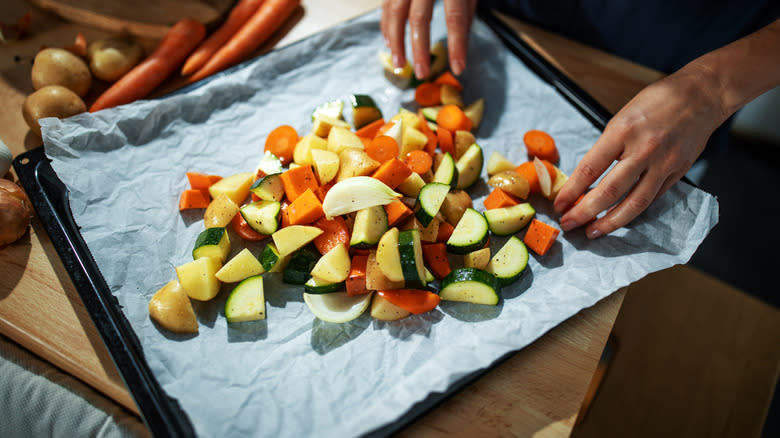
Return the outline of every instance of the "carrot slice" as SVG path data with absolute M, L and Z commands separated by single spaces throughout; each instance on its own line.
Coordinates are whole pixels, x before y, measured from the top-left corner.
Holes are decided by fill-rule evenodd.
M 293 161 L 293 153 L 299 138 L 295 129 L 289 125 L 281 125 L 272 130 L 267 137 L 265 143 L 264 150 L 272 153 L 280 159 L 283 165 L 288 164 Z
M 250 227 L 243 217 L 239 211 L 233 218 L 231 222 L 232 227 L 238 236 L 247 241 L 259 241 L 269 236 L 257 232 Z
M 289 208 L 290 202 L 286 199 L 282 201 L 280 208 L 280 215 L 281 229 L 290 225 L 289 212 Z
M 309 224 L 324 216 L 322 204 L 311 188 L 308 188 L 289 205 L 288 212 L 290 225 L 298 225 Z
M 363 126 L 354 132 L 359 137 L 363 138 L 372 139 L 376 137 L 378 132 L 386 123 L 384 119 L 380 118 Z
M 439 148 L 443 154 L 449 152 L 453 157 L 455 152 L 454 145 L 454 141 L 452 131 L 441 126 L 437 127 L 437 133 Z
M 193 74 L 188 80 L 194 82 L 214 74 L 238 63 L 249 57 L 257 49 L 274 33 L 285 23 L 299 5 L 301 0 L 265 0 L 263 3 L 229 40 L 209 59 L 207 63 Z
M 399 152 L 399 146 L 395 139 L 389 136 L 383 135 L 377 135 L 366 147 L 365 152 L 372 158 L 378 162 L 383 163 L 397 156 Z
M 529 156 L 532 157 L 537 157 L 542 160 L 546 160 L 556 164 L 559 160 L 559 154 L 554 139 L 546 132 L 539 130 L 530 130 L 524 134 L 523 140 Z
M 181 74 L 186 76 L 196 72 L 200 68 L 223 46 L 259 8 L 263 0 L 240 0 L 231 10 L 227 18 L 220 27 L 201 43 L 187 59 L 181 70 Z
M 536 219 L 533 219 L 527 230 L 523 240 L 527 247 L 542 256 L 551 248 L 560 232 L 558 229 Z
M 433 156 L 436 151 L 438 144 L 438 137 L 433 131 L 428 124 L 422 113 L 422 108 L 418 112 L 418 116 L 421 121 L 419 130 L 425 134 L 428 139 L 424 149 L 429 155 Z
M 290 169 L 284 172 L 280 176 L 285 193 L 287 197 L 291 202 L 294 201 L 308 189 L 313 191 L 317 190 L 319 185 L 311 165 L 305 165 Z
M 348 226 L 345 220 L 341 216 L 337 216 L 332 219 L 327 219 L 323 217 L 317 220 L 312 225 L 323 230 L 323 233 L 316 237 L 313 242 L 318 251 L 323 255 L 340 244 L 343 244 L 349 248 L 350 234 Z
M 387 216 L 388 224 L 389 228 L 394 226 L 413 214 L 413 212 L 404 202 L 400 201 L 394 201 L 384 206 Z
M 449 239 L 452 234 L 454 230 L 454 226 L 444 220 L 439 223 L 439 227 L 436 239 L 437 242 L 445 242 Z
M 509 194 L 500 188 L 496 188 L 484 199 L 483 204 L 486 210 L 507 207 L 519 204 L 519 201 L 513 196 Z
M 376 293 L 382 296 L 393 304 L 413 314 L 421 314 L 432 310 L 436 308 L 440 301 L 439 295 L 426 290 L 410 289 L 394 289 L 392 290 L 380 290 Z
M 181 211 L 185 210 L 207 208 L 210 202 L 210 196 L 208 191 L 196 189 L 185 189 L 182 193 L 179 204 L 179 210 Z
M 464 113 L 462 109 L 453 104 L 449 104 L 442 106 L 438 113 L 436 121 L 437 125 L 453 132 L 460 130 L 470 131 L 472 127 L 472 123 L 468 116 Z
M 422 107 L 426 107 L 435 106 L 441 104 L 441 85 L 430 82 L 425 82 L 418 85 L 415 90 L 415 101 Z
M 145 97 L 172 74 L 204 37 L 206 32 L 204 25 L 197 21 L 190 19 L 183 19 L 171 27 L 155 51 L 116 82 L 98 97 L 88 111 L 92 112 L 132 102 Z
M 539 182 L 539 178 L 534 165 L 533 162 L 529 161 L 521 164 L 514 169 L 521 176 L 527 180 L 529 184 L 529 194 L 540 193 L 541 189 Z M 550 175 L 551 180 L 554 180 L 556 176 L 555 168 L 551 163 L 543 161 Z
M 364 294 L 368 293 L 369 291 L 366 286 L 367 255 L 356 255 L 352 257 L 350 271 L 349 275 L 345 283 L 346 291 L 347 295 L 352 296 Z
M 206 190 L 212 185 L 216 182 L 222 179 L 222 177 L 217 175 L 211 175 L 199 172 L 186 172 L 187 178 L 192 189 L 202 190 Z
M 394 157 L 382 163 L 382 165 L 373 173 L 372 177 L 380 180 L 392 189 L 394 189 L 408 178 L 413 172 L 409 166 L 400 160 Z
M 446 277 L 451 271 L 449 261 L 446 250 L 446 244 L 442 242 L 437 243 L 427 244 L 422 245 L 423 255 L 425 263 L 431 270 L 432 273 L 439 279 Z
M 463 92 L 463 86 L 459 80 L 449 71 L 445 71 L 432 82 L 439 85 L 449 85 L 455 88 L 459 92 Z
M 404 158 L 404 162 L 415 173 L 422 175 L 431 170 L 433 162 L 431 155 L 422 150 L 411 150 Z

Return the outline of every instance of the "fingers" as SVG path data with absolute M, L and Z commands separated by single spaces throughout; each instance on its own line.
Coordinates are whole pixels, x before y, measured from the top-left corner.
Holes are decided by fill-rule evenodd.
M 383 0 L 382 11 L 380 22 L 380 28 L 386 43 L 392 55 L 395 68 L 403 67 L 406 63 L 404 38 L 406 23 L 410 8 L 411 0 Z
M 414 69 L 416 77 L 421 78 L 427 77 L 430 71 L 430 26 L 433 4 L 427 0 L 412 0 L 409 12 L 409 21 Z
M 468 44 L 468 39 L 470 27 L 476 7 L 476 0 L 445 0 L 444 4 L 445 16 L 445 20 L 448 31 L 448 43 L 450 63 L 450 67 L 453 73 L 457 75 L 461 74 L 465 69 Z

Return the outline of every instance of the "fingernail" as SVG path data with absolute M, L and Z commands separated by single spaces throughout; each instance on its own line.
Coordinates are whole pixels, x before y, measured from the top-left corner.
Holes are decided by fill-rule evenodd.
M 452 71 L 455 75 L 459 75 L 463 72 L 464 68 L 464 64 L 462 60 L 458 59 L 453 59 L 451 64 L 452 70 Z
M 392 60 L 393 58 L 393 64 L 395 68 L 401 68 L 402 66 L 400 60 L 400 56 L 396 55 L 398 54 L 393 54 Z
M 568 219 L 561 222 L 561 227 L 564 232 L 570 231 L 576 227 L 576 223 L 572 220 Z
M 593 229 L 587 233 L 587 237 L 590 239 L 595 239 L 601 236 L 602 236 L 602 232 L 598 229 Z
M 416 62 L 414 66 L 415 72 L 415 76 L 419 79 L 420 79 L 424 78 L 423 69 L 421 64 L 417 63 Z

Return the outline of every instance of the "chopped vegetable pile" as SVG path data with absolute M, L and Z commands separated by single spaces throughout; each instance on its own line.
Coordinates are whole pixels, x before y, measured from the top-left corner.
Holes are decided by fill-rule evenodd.
M 400 86 L 415 86 L 416 111 L 403 108 L 386 120 L 371 96 L 356 94 L 346 101 L 336 100 L 323 103 L 312 111 L 310 132 L 297 132 L 291 125 L 279 125 L 268 134 L 257 170 L 229 175 L 186 172 L 190 187 L 181 194 L 179 210 L 204 209 L 204 229 L 193 244 L 192 260 L 175 267 L 176 277 L 151 298 L 150 317 L 166 330 L 191 333 L 199 329 L 190 299 L 207 301 L 217 296 L 226 284 L 233 284 L 225 303 L 225 316 L 230 324 L 266 318 L 263 275 L 277 272 L 285 283 L 300 285 L 305 302 L 316 318 L 333 323 L 349 322 L 368 311 L 375 320 L 392 321 L 434 310 L 442 299 L 496 306 L 500 300 L 500 289 L 518 280 L 527 268 L 530 249 L 541 257 L 553 249 L 559 230 L 535 218 L 536 212 L 527 199 L 535 193 L 552 200 L 568 177 L 556 167 L 558 152 L 552 136 L 540 130 L 528 131 L 523 138 L 531 161 L 517 165 L 495 151 L 486 158 L 473 133 L 480 126 L 485 106 L 482 98 L 465 105 L 461 96 L 463 85 L 446 68 L 446 53 L 439 43 L 431 49 L 433 74 L 422 81 L 413 80 L 406 69 L 393 69 L 382 54 L 386 76 Z M 484 166 L 492 190 L 481 206 L 475 206 L 469 191 L 481 177 Z M 495 253 L 491 255 L 490 236 L 510 236 Z M 243 242 L 266 242 L 261 252 L 254 254 Z M 344 118 L 345 109 L 351 111 L 351 123 Z M 522 239 L 517 235 L 527 228 Z

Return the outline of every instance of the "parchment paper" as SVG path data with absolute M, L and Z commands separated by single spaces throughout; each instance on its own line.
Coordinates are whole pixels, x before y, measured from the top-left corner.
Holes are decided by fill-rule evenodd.
M 190 260 L 193 242 L 203 227 L 202 211 L 178 212 L 178 196 L 188 185 L 184 171 L 200 171 L 224 176 L 254 169 L 261 156 L 265 137 L 276 125 L 290 124 L 303 134 L 311 128 L 310 113 L 319 103 L 357 93 L 372 95 L 388 118 L 402 106 L 415 110 L 412 91 L 397 89 L 383 77 L 377 54 L 384 49 L 378 29 L 378 10 L 334 29 L 272 53 L 174 95 L 63 120 L 43 119 L 45 149 L 57 174 L 70 190 L 71 208 L 92 253 L 142 343 L 149 365 L 166 392 L 180 401 L 200 436 L 358 436 L 394 421 L 431 392 L 444 392 L 457 379 L 489 365 L 508 352 L 521 349 L 570 316 L 651 272 L 686 262 L 717 220 L 717 201 L 711 196 L 686 184 L 676 185 L 627 228 L 592 242 L 581 231 L 565 233 L 544 258 L 533 256 L 522 280 L 504 290 L 498 307 L 443 302 L 436 311 L 390 323 L 373 320 L 367 315 L 343 325 L 319 322 L 302 302 L 302 287 L 284 285 L 278 277 L 266 275 L 267 320 L 228 326 L 222 310 L 228 287 L 211 302 L 195 304 L 201 326 L 198 336 L 175 336 L 159 330 L 148 318 L 147 303 L 156 290 L 175 277 L 174 267 Z M 520 138 L 531 128 L 548 130 L 559 143 L 562 170 L 569 174 L 600 133 L 567 102 L 508 52 L 485 24 L 476 21 L 470 43 L 469 68 L 463 78 L 466 103 L 484 96 L 487 110 L 476 136 L 488 155 L 496 149 L 518 164 L 526 159 Z M 552 224 L 558 222 L 547 200 L 532 199 L 538 218 Z M 441 5 L 435 11 L 433 37 L 444 39 Z M 471 192 L 479 209 L 489 189 L 482 181 Z M 235 253 L 241 248 L 239 237 L 231 235 Z M 495 238 L 494 249 L 503 242 Z

